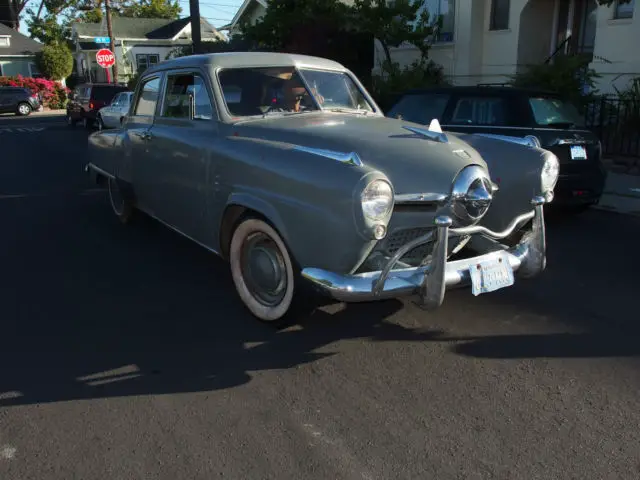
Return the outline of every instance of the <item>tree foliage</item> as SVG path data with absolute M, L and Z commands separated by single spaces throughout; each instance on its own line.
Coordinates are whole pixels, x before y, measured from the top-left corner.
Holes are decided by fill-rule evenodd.
M 37 53 L 36 60 L 39 70 L 48 78 L 54 80 L 61 80 L 70 75 L 73 69 L 73 57 L 71 52 L 66 44 L 53 44 L 44 46 L 41 52 Z
M 373 32 L 382 45 L 387 62 L 391 60 L 389 48 L 399 46 L 404 43 L 414 44 L 426 59 L 429 47 L 429 40 L 437 29 L 438 19 L 431 18 L 427 10 L 421 11 L 422 3 L 412 0 L 397 0 L 390 2 L 383 0 L 355 0 L 352 6 L 340 0 L 269 0 L 265 15 L 253 25 L 246 23 L 241 24 L 242 37 L 260 49 L 279 51 L 289 47 L 295 39 L 314 37 L 320 39 L 329 37 L 329 32 L 343 31 L 360 32 Z

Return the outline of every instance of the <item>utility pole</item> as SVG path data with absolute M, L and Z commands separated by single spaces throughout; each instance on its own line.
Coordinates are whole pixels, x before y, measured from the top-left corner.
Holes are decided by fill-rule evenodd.
M 111 15 L 110 0 L 105 0 L 105 5 L 107 25 L 107 29 L 110 42 L 110 49 L 113 54 L 115 58 L 115 62 L 112 68 L 113 75 L 112 82 L 117 84 L 118 74 L 117 56 L 116 53 L 114 39 L 112 28 Z
M 201 53 L 201 28 L 200 19 L 199 4 L 199 0 L 189 0 L 190 10 L 191 31 L 193 46 L 193 53 L 197 54 Z

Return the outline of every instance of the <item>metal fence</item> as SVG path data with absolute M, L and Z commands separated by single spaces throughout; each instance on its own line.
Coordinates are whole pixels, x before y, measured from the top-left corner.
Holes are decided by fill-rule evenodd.
M 585 125 L 598 136 L 602 144 L 604 155 L 611 157 L 636 157 L 640 163 L 640 98 L 627 98 L 616 96 L 600 96 L 587 105 L 585 111 Z

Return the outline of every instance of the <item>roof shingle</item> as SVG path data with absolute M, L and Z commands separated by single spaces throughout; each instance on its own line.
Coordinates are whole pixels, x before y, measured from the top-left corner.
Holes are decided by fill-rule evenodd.
M 6 35 L 10 36 L 10 43 L 9 47 L 0 47 L 0 56 L 25 55 L 34 54 L 42 50 L 43 46 L 42 44 L 24 35 L 17 31 L 12 29 L 1 23 L 0 24 L 0 35 L 4 36 Z

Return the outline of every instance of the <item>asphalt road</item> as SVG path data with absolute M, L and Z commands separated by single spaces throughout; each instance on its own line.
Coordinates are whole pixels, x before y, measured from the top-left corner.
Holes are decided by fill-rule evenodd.
M 572 219 L 558 218 L 548 224 L 548 269 L 542 277 L 475 299 L 467 290 L 449 293 L 441 310 L 427 314 L 408 302 L 393 301 L 360 305 L 329 305 L 280 332 L 255 322 L 237 301 L 226 265 L 207 252 L 149 219 L 125 228 L 112 217 L 104 194 L 85 180 L 86 131 L 66 128 L 61 118 L 33 117 L 28 120 L 0 117 L 0 479 L 279 479 L 638 479 L 640 475 L 640 396 L 638 287 L 640 219 L 593 211 Z

